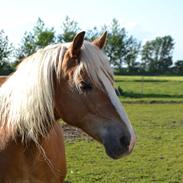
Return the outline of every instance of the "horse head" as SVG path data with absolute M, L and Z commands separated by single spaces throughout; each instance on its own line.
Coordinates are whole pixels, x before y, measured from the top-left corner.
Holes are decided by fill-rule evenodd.
M 58 76 L 54 77 L 54 106 L 56 118 L 61 118 L 67 123 L 80 128 L 95 139 L 104 145 L 107 154 L 111 157 L 115 159 L 128 154 L 132 151 L 135 144 L 136 139 L 134 131 L 125 111 L 115 92 L 113 84 L 113 75 L 107 57 L 102 50 L 106 41 L 107 33 L 104 33 L 103 35 L 92 42 L 84 41 L 85 32 L 78 33 L 71 43 L 67 44 L 67 47 L 63 55 L 61 64 L 57 66 L 61 71 Z

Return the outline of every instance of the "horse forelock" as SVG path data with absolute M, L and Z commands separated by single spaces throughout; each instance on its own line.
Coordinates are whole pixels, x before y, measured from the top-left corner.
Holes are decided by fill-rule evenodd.
M 82 74 L 84 70 L 85 71 L 88 77 L 97 87 L 105 92 L 106 92 L 103 81 L 103 77 L 105 77 L 109 80 L 112 85 L 113 83 L 113 73 L 108 60 L 107 56 L 103 53 L 104 52 L 91 43 L 86 41 L 85 41 L 83 45 L 80 59 L 79 64 L 76 69 L 74 73 L 73 79 L 76 86 L 77 86 L 79 77 L 80 78 L 82 78 Z

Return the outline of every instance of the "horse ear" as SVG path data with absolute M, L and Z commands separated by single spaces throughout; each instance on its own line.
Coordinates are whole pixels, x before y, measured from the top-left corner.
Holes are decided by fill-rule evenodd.
M 72 56 L 78 56 L 80 52 L 81 48 L 83 44 L 84 39 L 85 31 L 83 31 L 79 33 L 74 37 L 72 44 L 71 49 Z
M 103 33 L 102 36 L 94 40 L 92 43 L 101 49 L 105 46 L 106 41 L 107 37 L 107 31 Z

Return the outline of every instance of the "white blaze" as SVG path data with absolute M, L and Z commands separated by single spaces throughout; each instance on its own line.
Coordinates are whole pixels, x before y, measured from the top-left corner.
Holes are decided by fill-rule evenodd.
M 105 74 L 101 72 L 101 76 L 103 84 L 110 100 L 113 105 L 115 108 L 121 119 L 125 124 L 127 127 L 129 131 L 131 136 L 131 140 L 129 148 L 129 152 L 130 151 L 132 150 L 134 145 L 135 145 L 136 139 L 134 131 L 130 121 L 124 108 L 115 92 L 114 88 L 109 80 L 105 75 Z

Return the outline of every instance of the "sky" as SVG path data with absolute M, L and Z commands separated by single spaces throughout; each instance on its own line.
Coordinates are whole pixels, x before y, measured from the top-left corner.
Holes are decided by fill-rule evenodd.
M 160 36 L 171 35 L 174 39 L 175 43 L 174 54 L 174 60 L 183 59 L 183 0 L 0 0 L 0 30 L 3 29 L 11 42 L 16 46 L 20 43 L 22 37 L 25 31 L 31 31 L 39 16 L 43 20 L 48 27 L 54 27 L 58 32 L 66 16 L 68 16 L 73 20 L 77 21 L 82 29 L 85 30 L 91 29 L 95 26 L 100 27 L 105 24 L 110 25 L 113 18 L 116 18 L 122 26 L 126 28 L 127 32 L 135 37 L 144 43 L 145 41 L 154 39 L 155 37 Z

